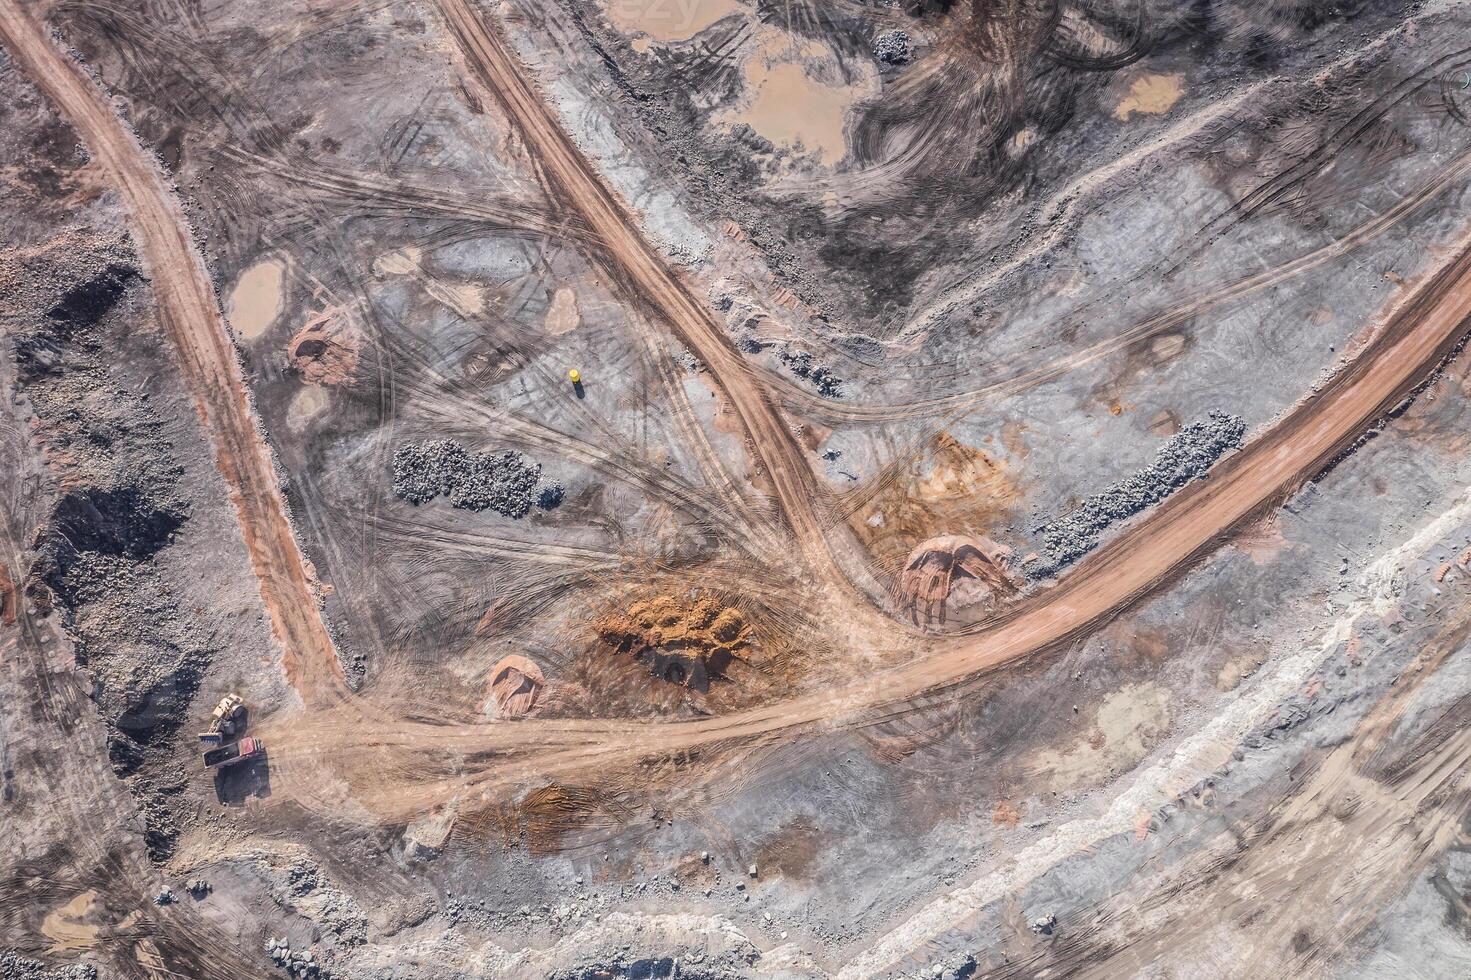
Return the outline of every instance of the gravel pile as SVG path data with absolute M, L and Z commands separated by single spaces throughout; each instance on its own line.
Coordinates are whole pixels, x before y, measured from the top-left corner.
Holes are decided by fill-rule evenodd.
M 561 503 L 565 492 L 560 482 L 542 480 L 540 465 L 516 451 L 474 453 L 452 440 L 443 439 L 403 445 L 396 450 L 393 459 L 393 488 L 399 497 L 417 505 L 445 495 L 453 507 L 478 511 L 490 509 L 510 518 L 522 518 L 535 506 L 549 509 Z
M 76 964 L 59 967 L 48 967 L 45 963 L 23 956 L 14 949 L 0 951 L 0 977 L 4 980 L 96 980 L 97 974 L 95 967 L 87 964 Z
M 803 351 L 795 352 L 787 349 L 780 351 L 778 355 L 794 376 L 809 381 L 823 397 L 834 398 L 841 398 L 843 381 L 828 368 L 814 363 L 811 353 Z
M 1190 422 L 1163 444 L 1150 466 L 1087 498 L 1079 508 L 1066 516 L 1039 526 L 1035 533 L 1042 538 L 1045 555 L 1029 564 L 1027 571 L 1036 577 L 1045 577 L 1072 563 L 1096 546 L 1102 533 L 1111 526 L 1159 502 L 1173 492 L 1204 473 L 1226 452 L 1241 446 L 1246 427 L 1243 418 L 1213 410 L 1205 419 Z
M 738 339 L 738 346 L 744 353 L 757 354 L 772 349 L 777 357 L 795 377 L 810 382 L 823 397 L 838 398 L 842 396 L 844 381 L 828 367 L 815 362 L 812 354 L 785 342 L 775 343 L 763 340 L 748 332 Z M 747 320 L 745 325 L 747 329 L 757 322 L 756 317 Z
M 896 29 L 878 35 L 873 42 L 873 53 L 876 59 L 885 64 L 900 65 L 908 63 L 912 57 L 912 42 L 906 31 Z
M 293 950 L 284 939 L 272 938 L 266 942 L 266 951 L 273 963 L 282 968 L 292 977 L 310 980 L 328 977 L 327 971 L 316 961 L 314 953 L 310 950 Z

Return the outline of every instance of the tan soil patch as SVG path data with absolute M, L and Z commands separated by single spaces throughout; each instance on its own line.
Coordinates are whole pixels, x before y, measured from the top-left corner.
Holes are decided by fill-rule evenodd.
M 42 934 L 52 941 L 51 949 L 52 953 L 87 949 L 97 944 L 98 926 L 87 922 L 99 909 L 96 890 L 88 890 L 79 894 L 47 915 L 40 927 Z
M 577 329 L 581 323 L 581 316 L 578 306 L 575 292 L 566 286 L 556 289 L 544 317 L 543 326 L 547 333 L 559 336 Z
M 325 391 L 320 387 L 309 385 L 303 387 L 293 398 L 287 410 L 287 423 L 293 429 L 299 431 L 313 418 L 319 414 L 327 407 L 328 399 Z
M 379 277 L 394 276 L 409 276 L 417 279 L 424 289 L 433 299 L 463 317 L 470 318 L 484 313 L 488 304 L 487 289 L 479 283 L 441 279 L 423 267 L 423 250 L 416 246 L 407 246 L 380 256 L 373 263 L 373 273 Z
M 228 299 L 227 318 L 231 326 L 238 334 L 247 339 L 257 338 L 272 326 L 281 313 L 283 302 L 282 290 L 285 267 L 279 260 L 269 259 L 255 263 L 241 275 Z
M 724 17 L 744 12 L 744 8 L 733 0 L 605 0 L 605 10 L 614 27 L 624 34 L 644 34 L 655 41 L 667 43 L 687 40 Z
M 1151 682 L 1126 686 L 1105 696 L 1097 709 L 1093 726 L 1069 748 L 1061 750 L 1048 749 L 1036 752 L 1027 768 L 1034 775 L 1045 777 L 1053 790 L 1061 790 L 1130 768 L 1142 760 L 1151 747 L 1167 730 L 1169 721 L 1169 691 Z
M 416 246 L 409 246 L 380 255 L 374 262 L 372 271 L 379 276 L 399 276 L 416 274 L 419 270 L 422 257 L 422 250 Z
M 1183 76 L 1179 74 L 1143 74 L 1133 81 L 1127 94 L 1114 108 L 1113 114 L 1116 119 L 1125 121 L 1135 114 L 1153 115 L 1167 112 L 1184 95 Z

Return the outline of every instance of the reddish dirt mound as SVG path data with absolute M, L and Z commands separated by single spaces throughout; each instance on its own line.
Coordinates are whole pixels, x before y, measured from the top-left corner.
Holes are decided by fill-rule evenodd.
M 926 540 L 913 549 L 904 564 L 895 588 L 896 598 L 915 623 L 919 623 L 921 615 L 927 624 L 936 620 L 944 624 L 953 591 L 963 589 L 962 605 L 993 604 L 999 599 L 1013 595 L 1019 590 L 1004 565 L 1009 551 L 987 539 L 958 535 L 948 535 Z
M 533 707 L 545 683 L 544 675 L 538 666 L 522 656 L 512 655 L 500 661 L 491 671 L 490 695 L 497 708 L 498 717 L 508 719 L 524 717 Z
M 291 340 L 287 348 L 290 361 L 308 383 L 326 386 L 346 385 L 351 382 L 357 369 L 363 338 L 343 310 L 333 307 L 316 314 Z
M 649 664 L 651 672 L 665 680 L 701 691 L 707 690 L 710 676 L 722 674 L 736 656 L 751 645 L 750 629 L 739 610 L 725 606 L 712 596 L 703 595 L 693 601 L 669 594 L 631 603 L 626 609 L 608 614 L 597 621 L 595 628 L 600 638 L 621 652 L 629 653 Z
M 466 843 L 497 843 L 505 848 L 524 844 L 534 855 L 547 855 L 586 841 L 578 839 L 630 818 L 631 812 L 623 805 L 598 790 L 552 783 L 532 789 L 517 800 L 496 802 L 481 809 L 462 811 L 455 823 L 455 837 Z

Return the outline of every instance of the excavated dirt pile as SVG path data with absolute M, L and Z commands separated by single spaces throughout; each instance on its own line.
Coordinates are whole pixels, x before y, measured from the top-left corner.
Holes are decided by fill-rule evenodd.
M 361 333 L 338 310 L 330 310 L 312 318 L 291 340 L 288 347 L 288 356 L 291 364 L 309 385 L 338 386 L 350 384 L 356 375 L 363 339 Z
M 997 600 L 1017 594 L 1018 588 L 1005 567 L 1010 551 L 990 540 L 959 535 L 947 535 L 928 540 L 915 547 L 906 560 L 894 591 L 900 605 L 916 623 L 945 622 L 953 594 L 964 605 L 984 604 L 989 609 Z
M 535 663 L 520 655 L 511 655 L 498 662 L 491 672 L 490 697 L 496 708 L 497 718 L 510 719 L 524 717 L 535 705 L 538 697 L 546 682 L 542 671 Z
M 558 481 L 542 481 L 540 465 L 516 451 L 472 452 L 454 441 L 443 439 L 403 445 L 396 450 L 393 459 L 393 488 L 398 496 L 416 505 L 426 503 L 442 495 L 456 508 L 478 511 L 489 509 L 512 519 L 524 517 L 534 506 L 550 509 L 561 503 L 565 490 Z
M 707 690 L 710 678 L 722 674 L 733 660 L 752 645 L 751 629 L 738 609 L 725 606 L 707 593 L 692 601 L 671 595 L 662 595 L 632 603 L 624 610 L 612 613 L 598 620 L 594 628 L 605 643 L 646 663 L 656 677 L 700 691 Z

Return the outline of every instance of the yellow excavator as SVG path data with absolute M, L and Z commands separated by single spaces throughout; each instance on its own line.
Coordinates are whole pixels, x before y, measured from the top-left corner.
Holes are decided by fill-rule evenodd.
M 244 716 L 244 701 L 238 694 L 229 693 L 222 698 L 213 711 L 209 727 L 199 733 L 199 739 L 203 744 L 219 746 L 227 737 L 235 734 L 237 726 Z

